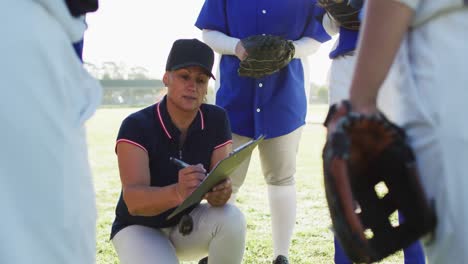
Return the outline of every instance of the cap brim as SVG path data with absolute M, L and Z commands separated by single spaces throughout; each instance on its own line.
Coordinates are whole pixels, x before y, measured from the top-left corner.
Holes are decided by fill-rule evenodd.
M 174 71 L 175 70 L 176 70 L 193 66 L 198 66 L 202 68 L 208 76 L 209 76 L 213 79 L 216 80 L 215 76 L 211 73 L 211 71 L 206 68 L 207 67 L 199 63 L 193 62 L 188 62 L 186 63 L 185 63 L 173 66 L 170 70 Z

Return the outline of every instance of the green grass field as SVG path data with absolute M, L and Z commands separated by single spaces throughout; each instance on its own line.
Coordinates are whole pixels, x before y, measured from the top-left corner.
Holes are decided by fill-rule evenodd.
M 297 213 L 297 222 L 290 252 L 290 262 L 296 264 L 328 264 L 333 263 L 333 237 L 330 227 L 331 223 L 324 194 L 321 159 L 321 152 L 325 138 L 325 130 L 320 124 L 329 106 L 325 105 L 309 107 L 309 122 L 304 128 L 298 155 L 296 179 L 298 204 Z M 120 192 L 120 183 L 116 157 L 114 150 L 115 139 L 121 122 L 128 114 L 139 108 L 101 108 L 87 124 L 88 134 L 89 157 L 93 172 L 97 199 L 98 214 L 97 231 L 97 263 L 102 264 L 119 263 L 112 245 L 109 240 L 110 227 L 114 216 L 114 208 Z M 247 236 L 246 250 L 243 263 L 250 264 L 271 263 L 272 253 L 269 212 L 267 200 L 266 185 L 262 176 L 257 152 L 254 152 L 246 181 L 238 195 L 238 205 L 246 216 L 248 229 Z M 379 263 L 404 263 L 401 251 Z

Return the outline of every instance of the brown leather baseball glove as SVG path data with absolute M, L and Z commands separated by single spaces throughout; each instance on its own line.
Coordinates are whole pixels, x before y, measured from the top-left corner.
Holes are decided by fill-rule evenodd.
M 331 107 L 325 122 L 328 131 L 326 144 L 323 151 L 323 164 L 326 196 L 335 234 L 346 253 L 351 260 L 358 263 L 368 263 L 380 260 L 397 251 L 406 247 L 435 228 L 436 222 L 435 212 L 428 202 L 424 193 L 415 164 L 415 158 L 412 150 L 408 144 L 405 131 L 390 121 L 381 113 L 370 116 L 352 112 L 348 101 Z M 400 224 L 392 224 L 391 218 L 398 210 L 404 217 L 404 222 Z
M 278 71 L 289 63 L 293 59 L 295 50 L 294 46 L 292 42 L 281 37 L 272 35 L 254 35 L 241 40 L 241 42 L 247 53 L 247 58 L 240 62 L 238 72 L 239 76 L 257 78 L 261 78 L 265 76 L 270 75 Z

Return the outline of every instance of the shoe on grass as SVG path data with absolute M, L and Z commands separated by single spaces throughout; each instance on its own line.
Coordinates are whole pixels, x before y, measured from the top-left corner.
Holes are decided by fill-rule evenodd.
M 278 255 L 276 259 L 274 260 L 273 260 L 272 264 L 289 264 L 288 258 L 282 255 Z
M 202 259 L 197 263 L 200 264 L 208 264 L 208 257 L 206 257 Z

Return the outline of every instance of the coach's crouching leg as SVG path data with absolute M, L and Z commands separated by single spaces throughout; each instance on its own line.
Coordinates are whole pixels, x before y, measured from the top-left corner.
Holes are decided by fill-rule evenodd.
M 235 205 L 229 204 L 218 207 L 214 207 L 206 203 L 203 203 L 196 207 L 190 214 L 193 219 L 194 223 L 193 231 L 190 235 L 184 236 L 177 232 L 172 233 L 171 239 L 175 246 L 180 260 L 198 260 L 208 255 L 208 263 L 237 264 L 242 263 L 245 246 L 246 222 L 243 214 Z
M 242 212 L 235 206 L 231 204 L 227 204 L 221 207 L 210 207 L 208 210 L 209 212 L 206 217 L 207 221 L 212 221 L 212 229 L 213 238 L 209 246 L 209 263 L 228 263 L 237 264 L 242 263 L 242 260 L 245 248 L 246 222 Z

